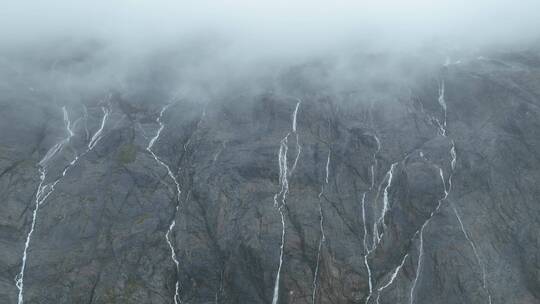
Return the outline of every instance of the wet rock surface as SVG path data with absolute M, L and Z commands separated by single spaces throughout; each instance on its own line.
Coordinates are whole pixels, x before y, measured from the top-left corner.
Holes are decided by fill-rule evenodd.
M 104 92 L 77 102 L 47 102 L 48 93 L 18 84 L 8 88 L 0 100 L 0 196 L 3 202 L 0 217 L 0 303 L 16 303 L 21 293 L 25 303 L 449 303 L 540 303 L 539 249 L 540 213 L 540 56 L 531 52 L 493 55 L 493 59 L 471 58 L 395 81 L 360 84 L 356 92 L 328 93 L 323 82 L 305 81 L 305 74 L 320 73 L 318 65 L 294 68 L 281 80 L 288 93 L 243 94 L 201 101 L 181 97 L 170 99 L 152 97 L 151 91 L 134 96 L 120 92 Z M 22 270 L 23 251 L 28 255 Z M 42 182 L 39 170 L 46 171 Z

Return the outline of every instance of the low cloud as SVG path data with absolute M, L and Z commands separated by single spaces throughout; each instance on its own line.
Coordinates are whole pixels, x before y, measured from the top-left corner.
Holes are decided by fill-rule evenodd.
M 312 0 L 285 1 L 211 0 L 186 1 L 100 0 L 88 2 L 62 0 L 8 1 L 3 4 L 0 32 L 2 39 L 0 49 L 3 84 L 7 86 L 17 79 L 53 91 L 70 91 L 78 97 L 93 91 L 113 89 L 135 92 L 189 92 L 196 95 L 219 94 L 225 90 L 246 90 L 246 80 L 255 88 L 268 89 L 277 77 L 292 66 L 324 62 L 326 80 L 345 83 L 354 81 L 355 77 L 391 76 L 388 66 L 400 56 L 426 57 L 425 62 L 438 61 L 457 52 L 504 48 L 520 48 L 538 43 L 540 35 L 540 2 L 536 0 L 511 1 L 507 0 L 452 0 L 436 1 L 422 0 L 334 1 Z M 392 54 L 392 57 L 377 57 L 379 66 L 370 71 L 356 71 L 358 54 Z

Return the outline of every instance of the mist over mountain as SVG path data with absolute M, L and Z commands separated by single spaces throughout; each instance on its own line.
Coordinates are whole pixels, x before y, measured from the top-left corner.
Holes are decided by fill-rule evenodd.
M 453 304 L 462 303 L 511 304 L 540 303 L 540 204 L 540 1 L 453 1 L 247 1 L 96 1 L 85 3 L 63 0 L 5 1 L 0 18 L 0 303 L 168 303 L 272 303 Z

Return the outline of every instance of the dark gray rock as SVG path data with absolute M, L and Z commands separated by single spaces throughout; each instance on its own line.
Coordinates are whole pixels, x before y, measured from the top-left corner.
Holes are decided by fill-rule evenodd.
M 327 63 L 298 66 L 281 76 L 281 89 L 258 94 L 231 94 L 202 100 L 190 98 L 175 99 L 160 118 L 164 126 L 152 149 L 162 165 L 146 149 L 159 130 L 158 114 L 169 101 L 159 85 L 149 85 L 147 89 L 96 92 L 72 102 L 50 99 L 52 89 L 29 89 L 17 79 L 6 79 L 6 93 L 0 99 L 0 194 L 2 205 L 0 216 L 0 303 L 17 303 L 18 290 L 14 279 L 20 271 L 26 239 L 30 231 L 40 177 L 38 165 L 49 150 L 68 136 L 61 107 L 65 105 L 74 134 L 46 164 L 47 174 L 43 184 L 58 182 L 38 210 L 24 274 L 24 303 L 174 303 L 175 283 L 179 283 L 179 299 L 183 303 L 272 303 L 280 258 L 282 230 L 281 209 L 285 231 L 279 284 L 279 303 L 540 303 L 539 247 L 540 215 L 540 63 L 537 52 L 492 54 L 492 58 L 465 58 L 459 63 L 440 68 L 414 69 L 414 59 L 401 67 L 411 78 L 390 77 L 383 72 L 371 81 L 360 81 L 355 91 L 340 92 L 331 89 Z M 287 188 L 282 188 L 278 155 L 283 138 L 287 137 Z M 104 108 L 110 111 L 99 140 L 91 149 L 92 136 L 101 128 Z M 444 81 L 446 112 L 439 100 L 439 87 Z M 384 57 L 357 63 L 368 70 Z M 180 263 L 176 268 L 166 237 L 168 230 L 175 257 Z M 294 113 L 298 100 L 297 133 L 293 129 Z M 152 77 L 143 74 L 133 82 L 149 82 Z M 178 201 L 175 179 L 181 190 Z M 163 164 L 170 168 L 174 181 Z

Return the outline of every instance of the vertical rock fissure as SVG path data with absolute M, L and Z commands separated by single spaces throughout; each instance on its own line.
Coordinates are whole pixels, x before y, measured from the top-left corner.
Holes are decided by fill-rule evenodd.
M 373 251 L 368 248 L 367 240 L 368 236 L 367 221 L 365 203 L 367 191 L 363 193 L 361 201 L 362 216 L 363 228 L 363 246 L 364 250 L 363 254 L 364 264 L 366 268 L 368 275 L 368 283 L 369 293 L 366 298 L 365 303 L 367 304 L 371 298 L 373 294 L 373 281 L 371 268 L 368 260 L 369 254 Z M 369 191 L 373 190 L 375 186 L 375 168 L 377 165 L 377 155 L 380 151 L 381 145 L 379 138 L 375 135 L 373 135 L 377 145 L 376 151 L 373 153 L 371 167 L 370 165 L 371 183 Z M 374 229 L 373 234 L 378 233 Z M 373 242 L 373 246 L 376 246 L 374 240 Z
M 168 165 L 160 158 L 154 153 L 152 149 L 155 143 L 159 138 L 165 126 L 162 120 L 163 115 L 168 108 L 173 104 L 169 103 L 162 108 L 155 122 L 158 123 L 159 127 L 154 137 L 150 140 L 146 149 L 152 156 L 157 163 L 166 169 L 168 175 L 174 183 L 176 188 L 176 198 L 175 211 L 166 233 L 165 238 L 171 254 L 171 258 L 175 265 L 176 273 L 175 291 L 174 298 L 174 303 L 178 304 L 180 301 L 179 262 L 177 258 L 176 252 L 171 239 L 171 235 L 176 225 L 176 217 L 180 206 L 181 196 L 182 191 L 179 183 L 176 177 L 173 173 Z
M 39 208 L 54 191 L 57 184 L 66 176 L 69 171 L 78 161 L 82 157 L 93 149 L 101 139 L 103 131 L 109 115 L 110 109 L 103 107 L 104 115 L 101 122 L 99 130 L 92 136 L 92 140 L 88 144 L 87 149 L 79 155 L 76 154 L 72 161 L 64 168 L 60 176 L 50 183 L 45 183 L 47 175 L 47 166 L 50 160 L 63 150 L 70 142 L 75 135 L 72 129 L 72 124 L 66 106 L 62 107 L 64 125 L 66 129 L 67 135 L 63 140 L 53 146 L 40 161 L 38 164 L 38 170 L 40 178 L 40 182 L 34 198 L 34 209 L 32 213 L 32 219 L 29 231 L 27 235 L 23 252 L 20 271 L 15 278 L 15 283 L 18 290 L 18 304 L 24 303 L 24 282 L 28 251 L 33 233 L 34 233 L 38 216 Z M 86 121 L 86 109 L 84 118 Z M 85 132 L 88 132 L 87 127 Z
M 325 169 L 325 178 L 323 183 L 321 186 L 321 190 L 318 195 L 319 215 L 320 237 L 318 247 L 317 259 L 316 264 L 312 286 L 312 304 L 315 304 L 316 299 L 318 279 L 320 266 L 321 254 L 322 247 L 324 243 L 326 238 L 324 228 L 324 216 L 323 212 L 321 199 L 325 189 L 325 185 L 328 185 L 329 179 L 329 170 L 331 154 L 331 150 L 329 149 Z
M 279 174 L 279 181 L 281 188 L 279 192 L 274 195 L 274 205 L 280 213 L 280 217 L 282 228 L 280 250 L 279 263 L 274 285 L 272 304 L 277 304 L 279 301 L 279 292 L 280 278 L 283 261 L 286 229 L 285 220 L 285 212 L 287 196 L 289 191 L 289 184 L 288 180 L 289 176 L 295 168 L 295 167 L 300 156 L 301 148 L 297 131 L 297 116 L 301 101 L 299 98 L 292 116 L 292 131 L 289 131 L 286 135 L 280 142 L 280 146 L 278 154 Z M 289 171 L 287 154 L 288 150 L 288 139 L 292 132 L 296 136 L 297 154 L 294 163 L 293 168 Z

